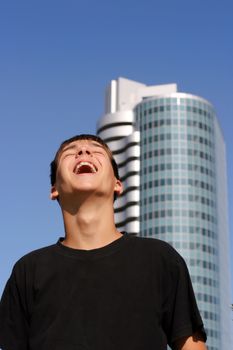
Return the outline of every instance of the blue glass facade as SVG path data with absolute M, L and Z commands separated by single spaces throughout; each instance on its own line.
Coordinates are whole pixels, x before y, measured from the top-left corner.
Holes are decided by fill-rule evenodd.
M 135 109 L 136 126 L 140 132 L 141 141 L 140 176 L 140 235 L 162 239 L 173 245 L 185 259 L 189 268 L 200 311 L 204 319 L 208 335 L 209 350 L 218 350 L 220 346 L 220 325 L 218 236 L 215 159 L 215 141 L 214 126 L 215 114 L 210 104 L 197 97 L 177 93 L 171 97 L 154 98 L 144 99 Z

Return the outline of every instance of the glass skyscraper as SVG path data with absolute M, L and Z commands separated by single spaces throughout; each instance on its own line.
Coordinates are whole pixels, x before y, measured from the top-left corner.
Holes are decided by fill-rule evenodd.
M 108 144 L 112 150 L 119 167 L 120 174 L 125 188 L 123 195 L 115 202 L 115 218 L 118 228 L 140 236 L 158 238 L 166 241 L 173 245 L 185 259 L 189 269 L 200 311 L 204 320 L 208 336 L 208 350 L 231 350 L 231 314 L 229 246 L 227 208 L 227 189 L 224 139 L 212 105 L 204 99 L 190 94 L 177 92 L 176 84 L 149 86 L 120 77 L 117 81 L 112 81 L 107 89 L 105 115 L 98 121 L 97 132 Z

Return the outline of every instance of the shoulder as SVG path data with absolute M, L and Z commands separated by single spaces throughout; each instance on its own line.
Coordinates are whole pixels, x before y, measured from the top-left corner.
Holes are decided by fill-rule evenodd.
M 16 272 L 21 270 L 40 262 L 40 261 L 48 258 L 55 253 L 56 249 L 56 244 L 54 244 L 49 246 L 48 246 L 34 250 L 28 253 L 23 256 L 17 261 L 16 262 L 13 268 L 13 272 Z
M 185 261 L 181 255 L 168 243 L 164 241 L 158 239 L 152 238 L 147 238 L 134 236 L 132 239 L 134 241 L 134 245 L 136 253 L 138 259 L 142 258 L 145 263 L 146 261 L 157 268 L 172 273 L 176 273 L 180 270 L 186 271 L 187 267 Z
M 182 258 L 178 252 L 168 243 L 164 241 L 154 238 L 149 238 L 134 236 L 135 244 L 136 247 L 146 253 L 153 254 L 155 254 L 160 257 L 164 257 L 173 259 L 178 261 Z

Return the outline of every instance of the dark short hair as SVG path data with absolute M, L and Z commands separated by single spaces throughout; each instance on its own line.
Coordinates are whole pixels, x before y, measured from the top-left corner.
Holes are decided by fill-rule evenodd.
M 55 184 L 56 180 L 56 176 L 59 157 L 64 147 L 73 142 L 79 140 L 91 140 L 95 141 L 103 146 L 109 156 L 110 161 L 113 169 L 114 174 L 117 179 L 120 179 L 117 164 L 113 156 L 112 152 L 106 143 L 99 137 L 95 135 L 89 134 L 81 134 L 72 137 L 62 142 L 58 150 L 57 151 L 53 160 L 50 164 L 50 181 L 52 186 Z M 117 196 L 115 192 L 114 195 L 114 200 L 115 200 Z

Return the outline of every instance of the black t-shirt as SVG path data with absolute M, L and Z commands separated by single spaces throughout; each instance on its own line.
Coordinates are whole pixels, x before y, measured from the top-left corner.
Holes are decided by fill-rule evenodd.
M 69 248 L 63 245 L 60 240 L 54 245 L 31 252 L 19 260 L 15 265 L 2 297 L 0 309 L 0 347 L 4 350 L 126 350 L 165 350 L 168 343 L 171 347 L 174 341 L 184 336 L 189 336 L 198 331 L 202 331 L 205 338 L 202 321 L 197 307 L 186 264 L 179 254 L 167 243 L 155 239 L 141 238 L 125 234 L 120 238 L 101 248 L 87 251 Z

